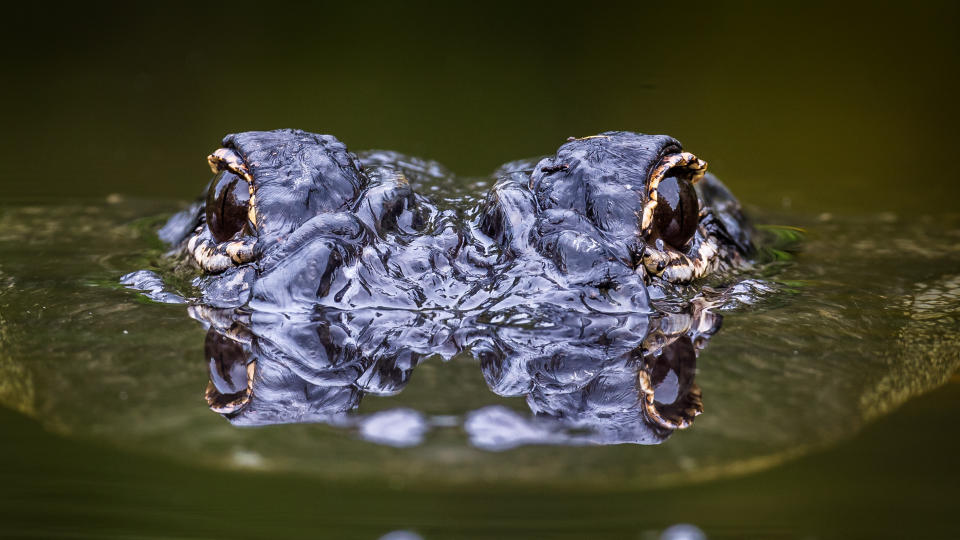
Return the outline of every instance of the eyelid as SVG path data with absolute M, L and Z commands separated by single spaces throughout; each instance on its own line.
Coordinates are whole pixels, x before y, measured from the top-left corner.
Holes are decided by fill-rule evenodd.
M 658 203 L 659 196 L 657 190 L 660 181 L 671 171 L 675 169 L 686 171 L 688 180 L 694 185 L 706 174 L 707 162 L 698 158 L 690 152 L 681 152 L 665 156 L 652 171 L 648 180 L 647 201 L 644 206 L 641 218 L 641 234 L 645 239 L 651 235 L 654 219 L 654 212 Z
M 207 160 L 212 172 L 217 173 L 224 170 L 232 172 L 252 185 L 253 178 L 243 158 L 237 151 L 227 148 L 219 148 L 211 154 L 207 156 Z

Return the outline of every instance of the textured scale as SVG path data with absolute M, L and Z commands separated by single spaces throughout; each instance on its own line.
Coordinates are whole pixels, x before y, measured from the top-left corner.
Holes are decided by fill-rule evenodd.
M 712 174 L 701 177 L 704 164 L 672 138 L 616 131 L 566 142 L 553 157 L 507 163 L 496 172 L 492 187 L 482 197 L 452 189 L 460 183 L 439 164 L 382 150 L 355 156 L 335 137 L 292 130 L 230 134 L 208 160 L 217 173 L 204 202 L 172 218 L 160 235 L 203 269 L 195 283 L 202 295 L 189 301 L 191 315 L 208 328 L 206 352 L 210 381 L 206 397 L 211 408 L 239 425 L 323 420 L 356 408 L 364 395 L 402 392 L 420 361 L 432 355 L 450 358 L 467 350 L 477 358 L 488 387 L 499 396 L 523 396 L 538 420 L 532 423 L 500 408 L 475 412 L 463 424 L 477 445 L 495 448 L 525 443 L 503 425 L 537 433 L 536 442 L 653 443 L 688 425 L 702 409 L 700 390 L 693 381 L 697 355 L 721 323 L 709 308 L 722 300 L 704 300 L 690 281 L 707 270 L 736 267 L 750 255 L 750 229 L 736 201 Z M 176 301 L 150 274 L 135 273 L 126 282 L 147 284 L 157 300 Z M 652 232 L 647 236 L 642 219 L 646 210 L 653 209 Z M 694 188 L 688 164 L 695 164 L 699 183 Z M 587 431 L 580 435 L 565 434 L 568 429 Z M 559 419 L 551 428 L 544 418 Z

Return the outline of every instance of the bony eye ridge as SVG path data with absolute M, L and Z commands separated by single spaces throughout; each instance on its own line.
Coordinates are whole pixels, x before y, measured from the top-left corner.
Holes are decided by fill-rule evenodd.
M 384 151 L 353 154 L 336 137 L 293 130 L 229 134 L 207 160 L 216 174 L 199 209 L 198 224 L 179 244 L 206 274 L 200 286 L 206 298 L 232 296 L 228 303 L 273 305 L 283 309 L 312 305 L 349 308 L 372 305 L 416 309 L 428 308 L 482 310 L 485 306 L 545 302 L 571 309 L 618 313 L 649 311 L 651 286 L 684 285 L 723 269 L 741 266 L 751 256 L 742 239 L 751 229 L 732 194 L 706 169 L 706 164 L 669 136 L 615 131 L 565 142 L 550 158 L 510 162 L 492 174 L 490 189 L 479 199 L 454 187 L 466 184 L 435 162 Z M 711 197 L 719 192 L 724 199 L 716 206 Z

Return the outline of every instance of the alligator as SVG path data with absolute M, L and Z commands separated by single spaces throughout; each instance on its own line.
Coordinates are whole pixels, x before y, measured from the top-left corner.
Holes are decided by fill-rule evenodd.
M 229 134 L 207 160 L 215 175 L 203 199 L 171 218 L 158 234 L 172 249 L 169 256 L 197 270 L 194 296 L 172 292 L 158 275 L 144 270 L 124 276 L 123 283 L 159 301 L 190 303 L 190 315 L 208 328 L 205 353 L 209 367 L 208 405 L 237 425 L 328 420 L 356 408 L 364 393 L 387 395 L 401 391 L 420 360 L 433 354 L 448 359 L 466 350 L 477 358 L 490 390 L 501 396 L 524 396 L 534 416 L 523 433 L 539 433 L 534 442 L 653 443 L 690 424 L 703 408 L 699 389 L 693 381 L 697 354 L 720 326 L 720 316 L 710 311 L 731 288 L 729 275 L 751 264 L 753 231 L 737 200 L 697 157 L 670 136 L 615 132 L 570 139 L 552 156 L 506 163 L 493 174 L 494 185 L 482 198 L 450 189 L 452 175 L 440 164 L 386 150 L 353 154 L 335 137 L 294 130 Z M 510 430 L 490 429 L 507 421 L 503 411 L 486 410 L 467 423 L 486 446 L 510 446 Z M 545 426 L 542 418 L 563 419 Z

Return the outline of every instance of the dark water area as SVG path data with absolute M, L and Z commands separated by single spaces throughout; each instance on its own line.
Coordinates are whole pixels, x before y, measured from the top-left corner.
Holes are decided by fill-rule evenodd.
M 388 4 L 291 6 L 235 3 L 216 6 L 101 6 L 52 10 L 20 6 L 7 13 L 2 61 L 0 160 L 0 537 L 73 538 L 253 538 L 270 537 L 417 538 L 698 538 L 668 527 L 691 523 L 709 538 L 949 537 L 954 534 L 957 438 L 954 415 L 960 412 L 960 211 L 952 151 L 959 143 L 957 7 L 953 4 L 776 6 L 754 4 L 405 6 Z M 305 411 L 251 428 L 224 419 L 208 396 L 210 342 L 234 328 L 215 311 L 154 303 L 119 285 L 120 276 L 139 269 L 167 270 L 156 229 L 201 192 L 210 175 L 205 158 L 228 132 L 286 127 L 334 134 L 354 151 L 384 148 L 437 160 L 459 175 L 455 192 L 480 194 L 491 186 L 490 173 L 505 161 L 553 153 L 567 138 L 618 129 L 674 135 L 726 183 L 764 232 L 765 262 L 744 275 L 774 291 L 715 311 L 680 311 L 642 324 L 667 344 L 688 340 L 697 347 L 696 365 L 686 374 L 702 394 L 702 413 L 684 430 L 650 426 L 592 432 L 608 415 L 546 423 L 535 407 L 566 409 L 528 394 L 495 391 L 491 370 L 468 352 L 428 356 L 414 366 L 389 365 L 402 383 L 386 378 L 343 410 L 304 397 Z M 243 324 L 258 338 L 282 323 L 265 318 Z M 337 327 L 338 322 L 288 322 L 285 332 Z M 428 328 L 395 318 L 393 327 Z M 514 334 L 533 341 L 536 327 Z

